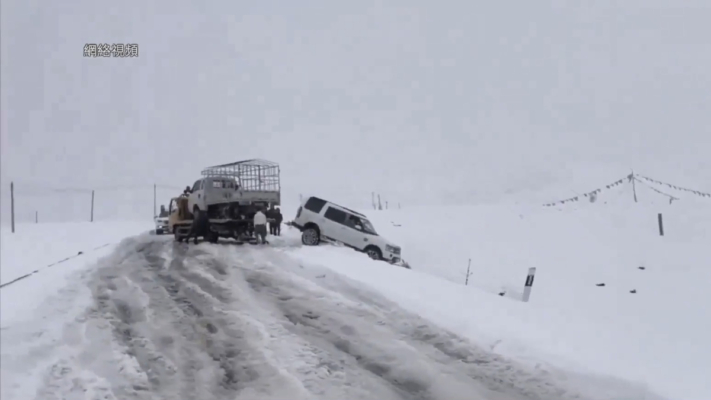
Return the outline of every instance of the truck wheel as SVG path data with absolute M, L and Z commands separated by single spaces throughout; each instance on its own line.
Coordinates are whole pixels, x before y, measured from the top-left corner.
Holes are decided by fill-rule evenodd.
M 365 250 L 365 252 L 371 259 L 376 260 L 381 260 L 382 258 L 382 253 L 380 249 L 374 246 L 368 246 Z
M 319 244 L 320 240 L 319 232 L 316 228 L 310 227 L 304 230 L 302 234 L 302 244 L 309 246 L 314 246 Z

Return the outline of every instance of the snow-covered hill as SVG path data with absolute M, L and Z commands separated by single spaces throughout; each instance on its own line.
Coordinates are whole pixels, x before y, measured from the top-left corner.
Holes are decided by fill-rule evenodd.
M 581 204 L 554 208 L 493 206 L 483 207 L 404 208 L 400 210 L 366 211 L 380 233 L 403 246 L 403 256 L 413 267 L 412 273 L 387 269 L 388 277 L 377 275 L 378 268 L 351 256 L 355 265 L 333 258 L 331 249 L 299 249 L 310 257 L 321 257 L 323 263 L 393 294 L 397 298 L 452 328 L 466 331 L 505 354 L 511 354 L 642 381 L 675 398 L 704 398 L 710 395 L 706 381 L 711 372 L 705 360 L 711 357 L 711 347 L 707 342 L 711 329 L 706 310 L 711 298 L 706 284 L 711 281 L 711 247 L 711 198 L 706 207 L 679 203 L 652 205 L 635 204 L 631 198 L 623 204 Z M 535 267 L 537 272 L 529 304 L 518 303 L 529 267 Z M 469 258 L 472 264 L 469 287 L 463 286 Z M 663 214 L 664 236 L 659 236 L 658 213 Z M 339 256 L 349 256 L 349 251 L 339 249 Z M 403 289 L 402 282 L 410 282 L 407 289 Z

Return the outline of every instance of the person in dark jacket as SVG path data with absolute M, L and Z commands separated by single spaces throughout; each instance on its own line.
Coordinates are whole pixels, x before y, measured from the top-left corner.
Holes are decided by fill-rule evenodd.
M 197 211 L 194 216 L 190 230 L 185 238 L 186 242 L 189 242 L 190 238 L 194 236 L 194 243 L 198 245 L 198 237 L 201 236 L 206 239 L 209 232 L 209 222 L 208 217 L 206 212 Z
M 274 213 L 274 217 L 275 221 L 273 225 L 274 225 L 274 231 L 276 236 L 280 236 L 280 234 L 281 224 L 283 220 L 283 216 L 279 208 L 275 208 Z
M 276 216 L 276 210 L 274 205 L 272 204 L 270 209 L 265 212 L 267 219 L 268 217 L 269 223 L 269 233 L 272 235 L 276 235 L 276 222 L 275 224 Z

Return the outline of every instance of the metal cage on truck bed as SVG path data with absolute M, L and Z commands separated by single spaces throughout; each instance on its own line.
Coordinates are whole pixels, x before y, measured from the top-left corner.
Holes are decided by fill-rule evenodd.
M 278 163 L 259 159 L 250 159 L 232 163 L 208 167 L 204 169 L 201 173 L 203 177 L 208 178 L 222 177 L 225 178 L 234 178 L 238 184 L 241 191 L 248 192 L 268 192 L 279 193 L 278 199 L 280 200 L 280 168 Z

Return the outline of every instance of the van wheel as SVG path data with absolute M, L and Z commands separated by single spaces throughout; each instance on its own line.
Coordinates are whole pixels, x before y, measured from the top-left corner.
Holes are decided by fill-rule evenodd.
M 374 246 L 368 246 L 365 250 L 365 252 L 371 259 L 376 260 L 381 260 L 382 258 L 382 253 L 379 248 L 378 248 Z
M 320 240 L 319 233 L 317 229 L 313 228 L 306 228 L 302 234 L 302 244 L 310 246 L 315 246 L 319 244 Z

